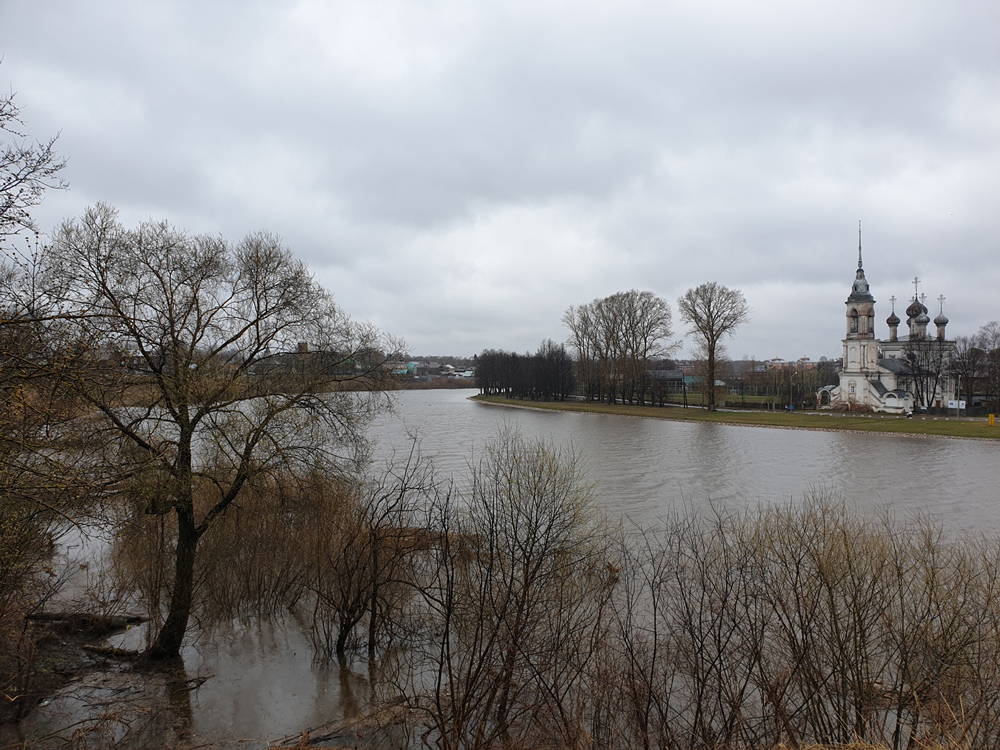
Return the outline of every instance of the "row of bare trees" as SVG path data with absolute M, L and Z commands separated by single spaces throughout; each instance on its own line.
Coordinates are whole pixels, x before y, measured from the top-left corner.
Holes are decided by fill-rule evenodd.
M 573 362 L 564 345 L 554 343 L 551 339 L 543 342 L 534 355 L 488 349 L 478 355 L 476 377 L 480 392 L 486 395 L 495 395 L 511 398 L 543 401 L 564 400 L 573 393 L 575 386 Z
M 671 314 L 669 303 L 651 292 L 631 290 L 567 309 L 562 321 L 570 331 L 569 344 L 575 350 L 579 379 L 588 400 L 644 404 L 649 394 L 654 402 L 658 400 L 651 390 L 652 384 L 648 375 L 651 363 L 667 356 L 680 346 L 672 341 Z M 741 291 L 710 281 L 689 290 L 678 300 L 679 313 L 695 340 L 697 354 L 702 363 L 704 389 L 708 410 L 715 410 L 717 368 L 724 351 L 723 340 L 749 319 L 749 309 Z
M 569 306 L 562 320 L 570 331 L 569 344 L 575 350 L 579 379 L 587 399 L 610 402 L 644 403 L 649 386 L 647 371 L 652 360 L 665 357 L 678 346 L 669 341 L 673 334 L 671 308 L 665 300 L 647 291 L 630 290 L 621 292 L 580 305 Z
M 983 395 L 988 406 L 995 410 L 1000 409 L 1000 321 L 991 321 L 983 326 L 972 336 L 961 336 L 956 338 L 954 351 L 951 360 L 951 372 L 958 381 L 960 393 L 969 396 L 976 394 Z

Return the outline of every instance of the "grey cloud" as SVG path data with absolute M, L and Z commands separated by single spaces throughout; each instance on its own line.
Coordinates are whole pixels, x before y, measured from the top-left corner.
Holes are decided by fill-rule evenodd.
M 526 3 L 322 3 L 54 2 L 42 7 L 24 0 L 6 4 L 4 26 L 19 31 L 6 40 L 0 74 L 20 90 L 35 134 L 60 131 L 73 193 L 48 199 L 39 217 L 50 224 L 98 199 L 116 204 L 127 218 L 165 217 L 193 231 L 218 231 L 234 238 L 262 226 L 273 230 L 314 267 L 348 309 L 410 339 L 413 349 L 470 353 L 489 345 L 532 350 L 542 338 L 563 336 L 558 317 L 564 307 L 627 287 L 649 288 L 673 301 L 686 287 L 712 279 L 762 294 L 751 302 L 756 318 L 729 347 L 733 354 L 836 356 L 843 299 L 852 277 L 855 221 L 865 220 L 866 264 L 880 308 L 916 274 L 949 296 L 949 314 L 958 333 L 1000 316 L 988 285 L 997 286 L 995 198 L 1000 184 L 1000 59 L 995 42 L 1000 6 L 980 1 L 945 7 L 929 2 L 617 4 L 614 9 L 559 2 Z

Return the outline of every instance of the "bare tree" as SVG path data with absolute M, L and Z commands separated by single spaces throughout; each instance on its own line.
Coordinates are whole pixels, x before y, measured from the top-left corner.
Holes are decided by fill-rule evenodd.
M 737 327 L 749 320 L 749 309 L 743 294 L 738 290 L 729 288 L 716 282 L 709 282 L 687 291 L 678 301 L 678 309 L 683 320 L 691 326 L 690 332 L 697 339 L 706 364 L 705 386 L 709 411 L 715 411 L 716 379 L 717 360 L 722 352 L 722 339 L 726 336 L 731 336 Z
M 984 367 L 983 376 L 987 400 L 994 409 L 1000 407 L 1000 321 L 991 321 L 980 328 L 976 335 L 978 346 L 984 351 Z
M 66 462 L 66 454 L 53 449 L 50 427 L 75 416 L 64 386 L 74 360 L 71 352 L 54 350 L 47 339 L 44 322 L 59 316 L 45 297 L 43 250 L 36 237 L 35 249 L 5 251 L 0 257 L 0 432 L 0 473 L 3 499 L 25 503 L 22 509 L 31 514 L 51 508 L 55 487 L 66 488 L 73 474 Z M 54 153 L 55 137 L 44 143 L 30 140 L 20 129 L 24 123 L 12 93 L 0 97 L 0 214 L 0 249 L 17 232 L 37 229 L 29 210 L 39 204 L 47 188 L 60 189 L 67 187 L 58 175 L 66 163 Z
M 563 315 L 562 322 L 570 331 L 569 344 L 576 352 L 577 380 L 583 387 L 587 400 L 599 399 L 599 387 L 598 346 L 590 303 L 576 306 L 571 305 Z
M 341 474 L 364 461 L 366 443 L 362 427 L 388 403 L 380 393 L 391 384 L 387 365 L 397 344 L 370 326 L 353 323 L 274 235 L 254 233 L 233 246 L 220 237 L 189 236 L 164 223 L 147 222 L 130 231 L 119 223 L 114 209 L 100 205 L 58 230 L 52 251 L 52 275 L 59 281 L 59 304 L 71 314 L 72 345 L 87 354 L 87 376 L 74 382 L 74 393 L 94 411 L 93 427 L 109 438 L 108 467 L 125 479 L 142 473 L 157 480 L 142 501 L 148 513 L 172 514 L 176 522 L 173 581 L 166 616 L 150 654 L 166 658 L 178 655 L 190 615 L 199 542 L 237 499 L 247 481 L 279 470 L 299 474 L 311 469 Z
M 53 586 L 46 576 L 41 575 L 41 565 L 50 553 L 48 541 L 78 489 L 79 466 L 73 466 L 64 443 L 57 446 L 52 429 L 77 415 L 63 385 L 71 369 L 72 355 L 50 351 L 38 318 L 50 312 L 38 308 L 38 273 L 37 252 L 14 252 L 8 243 L 21 231 L 36 229 L 29 211 L 40 202 L 46 189 L 66 187 L 58 175 L 66 163 L 54 151 L 55 137 L 47 142 L 31 141 L 21 130 L 24 124 L 13 93 L 0 97 L 0 690 L 7 708 L 19 712 L 33 705 L 26 695 L 31 683 L 35 633 L 24 617 L 42 606 Z M 60 438 L 68 438 L 67 431 L 61 430 Z
M 678 347 L 668 341 L 672 335 L 671 320 L 672 316 L 669 304 L 663 299 L 649 292 L 640 292 L 631 290 L 614 296 L 621 299 L 623 310 L 623 327 L 627 344 L 628 379 L 635 392 L 639 403 L 645 403 L 645 395 L 648 388 L 648 371 L 651 361 L 670 354 Z
M 461 505 L 447 498 L 431 512 L 439 544 L 434 547 L 421 593 L 426 611 L 422 618 L 428 630 L 427 648 L 416 654 L 404 695 L 430 728 L 424 742 L 440 748 L 547 747 L 581 747 L 586 736 L 585 697 L 592 687 L 589 668 L 602 637 L 602 614 L 613 584 L 613 569 L 607 565 L 605 540 L 592 508 L 589 488 L 582 482 L 574 457 L 545 443 L 527 441 L 507 431 L 487 447 L 484 457 L 472 470 L 471 485 Z
M 367 647 L 370 667 L 374 666 L 377 647 L 391 638 L 391 630 L 398 627 L 403 604 L 415 589 L 409 561 L 415 549 L 426 545 L 426 537 L 413 526 L 417 501 L 433 490 L 434 480 L 429 463 L 420 458 L 415 441 L 404 462 L 391 461 L 382 475 L 357 486 L 346 487 L 336 508 L 318 503 L 308 517 L 310 527 L 301 529 L 300 538 L 307 548 L 303 588 L 311 595 L 313 604 L 313 636 L 319 656 L 329 659 L 333 653 L 343 665 L 351 638 L 358 638 L 357 628 L 367 614 Z
M 907 378 L 918 403 L 925 408 L 934 407 L 938 400 L 946 400 L 955 394 L 941 392 L 951 367 L 951 344 L 934 338 L 910 336 L 905 344 L 904 352 L 908 365 Z
M 0 97 L 0 131 L 9 137 L 0 150 L 0 241 L 22 230 L 36 230 L 29 210 L 40 203 L 46 189 L 60 189 L 68 187 L 58 174 L 66 164 L 65 159 L 59 158 L 54 149 L 56 136 L 44 142 L 30 140 L 20 129 L 24 124 L 21 118 L 21 112 L 14 100 L 14 93 Z
M 955 345 L 949 367 L 950 373 L 956 380 L 959 388 L 960 394 L 970 399 L 975 392 L 976 383 L 982 375 L 986 359 L 986 354 L 980 347 L 976 337 L 958 336 L 955 340 Z

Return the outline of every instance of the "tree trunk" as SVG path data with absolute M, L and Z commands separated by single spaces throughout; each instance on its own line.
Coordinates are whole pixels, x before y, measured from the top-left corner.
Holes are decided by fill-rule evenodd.
M 378 550 L 379 540 L 373 531 L 370 535 L 372 574 L 372 580 L 369 605 L 369 619 L 368 652 L 369 664 L 374 663 L 377 631 L 377 615 L 380 573 L 379 569 Z
M 338 635 L 336 643 L 335 650 L 338 659 L 338 663 L 342 666 L 346 664 L 346 648 L 349 632 L 350 629 L 343 624 L 342 624 L 338 631 Z
M 178 657 L 186 630 L 192 604 L 195 555 L 199 538 L 195 526 L 193 508 L 177 509 L 178 525 L 174 584 L 168 614 L 155 643 L 147 654 L 153 659 L 168 659 Z
M 707 365 L 707 380 L 706 387 L 708 399 L 708 411 L 716 411 L 715 402 L 715 371 L 716 367 L 715 356 L 715 347 L 711 343 L 708 348 Z

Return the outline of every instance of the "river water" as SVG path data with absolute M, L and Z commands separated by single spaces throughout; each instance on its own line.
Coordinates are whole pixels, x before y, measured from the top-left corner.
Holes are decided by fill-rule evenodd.
M 447 475 L 463 476 L 474 452 L 506 425 L 517 428 L 525 438 L 543 438 L 576 450 L 605 510 L 650 523 L 674 509 L 697 508 L 710 502 L 734 509 L 765 503 L 798 502 L 809 492 L 821 492 L 867 507 L 891 506 L 901 513 L 925 512 L 941 517 L 947 528 L 1000 531 L 1000 442 L 882 434 L 775 429 L 499 407 L 467 400 L 477 391 L 471 390 L 411 391 L 400 393 L 398 415 L 382 420 L 373 431 L 381 443 L 380 453 L 406 450 L 409 431 L 419 435 L 423 452 L 432 456 L 439 471 Z
M 396 414 L 382 418 L 372 429 L 379 459 L 409 451 L 412 435 L 419 437 L 422 454 L 432 457 L 439 476 L 454 476 L 459 486 L 477 452 L 504 427 L 516 428 L 524 437 L 545 439 L 578 453 L 600 504 L 610 513 L 648 524 L 672 511 L 704 508 L 710 503 L 733 510 L 765 503 L 799 503 L 809 492 L 830 495 L 867 507 L 890 506 L 903 516 L 925 512 L 939 517 L 948 529 L 1000 532 L 1000 442 L 869 434 L 772 429 L 505 408 L 467 400 L 476 390 L 401 391 Z M 299 624 L 292 620 L 280 624 L 247 628 L 236 625 L 197 635 L 184 652 L 185 672 L 199 686 L 186 692 L 178 710 L 175 690 L 163 685 L 144 686 L 153 693 L 146 704 L 137 698 L 138 712 L 149 711 L 147 703 L 168 703 L 181 719 L 190 742 L 221 742 L 241 747 L 265 747 L 267 742 L 337 721 L 364 702 L 367 691 L 365 664 L 357 664 L 345 670 L 313 664 L 308 638 Z M 57 695 L 24 723 L 26 737 L 38 737 L 80 720 L 85 713 L 79 690 Z M 99 706 L 141 689 L 126 673 L 100 672 L 88 678 L 89 700 Z M 68 556 L 89 556 L 82 545 L 100 542 L 80 539 L 68 544 Z M 140 646 L 141 631 L 114 638 L 113 645 Z

